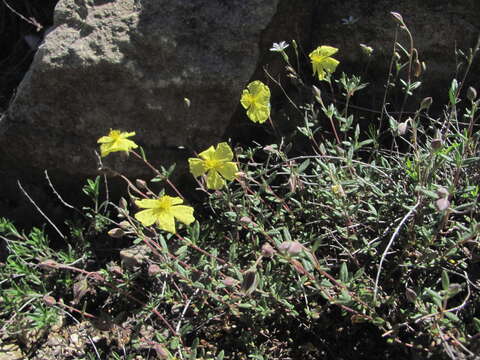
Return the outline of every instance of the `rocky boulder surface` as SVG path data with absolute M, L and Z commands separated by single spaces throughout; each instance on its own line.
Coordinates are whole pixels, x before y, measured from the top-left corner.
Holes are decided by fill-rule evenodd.
M 95 141 L 112 127 L 137 132 L 136 141 L 145 147 L 154 159 L 171 161 L 177 158 L 177 147 L 182 146 L 198 151 L 220 140 L 239 102 L 239 94 L 257 68 L 261 58 L 260 45 L 263 33 L 270 26 L 274 26 L 279 7 L 279 0 L 219 1 L 204 0 L 189 2 L 170 0 L 149 0 L 87 1 L 61 0 L 56 7 L 54 26 L 38 50 L 30 70 L 21 84 L 2 127 L 6 131 L 1 142 L 2 158 L 12 164 L 23 164 L 28 168 L 59 170 L 68 174 L 91 176 L 96 168 L 92 150 L 96 148 Z M 293 21 L 290 27 L 281 30 L 287 33 L 295 33 Z M 184 98 L 189 98 L 191 107 L 186 108 Z

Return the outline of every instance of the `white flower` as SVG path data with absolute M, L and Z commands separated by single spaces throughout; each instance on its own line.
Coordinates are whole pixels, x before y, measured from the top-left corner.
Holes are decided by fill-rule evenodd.
M 275 52 L 282 52 L 290 45 L 285 42 L 286 41 L 282 41 L 279 43 L 273 43 L 272 48 L 270 48 L 270 51 Z

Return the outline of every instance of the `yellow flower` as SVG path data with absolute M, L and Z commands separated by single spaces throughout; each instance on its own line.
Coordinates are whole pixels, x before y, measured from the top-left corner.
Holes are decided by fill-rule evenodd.
M 247 109 L 247 115 L 251 121 L 261 123 L 265 122 L 269 118 L 270 114 L 270 91 L 269 87 L 260 81 L 252 81 L 243 91 L 240 102 L 245 109 Z
M 175 233 L 175 219 L 187 225 L 195 221 L 193 214 L 194 209 L 192 207 L 183 205 L 178 205 L 183 203 L 182 199 L 178 197 L 171 197 L 166 195 L 156 199 L 147 199 L 134 201 L 138 207 L 146 209 L 135 214 L 135 218 L 145 226 L 150 226 L 156 223 L 160 229 L 167 231 L 171 233 Z
M 325 80 L 328 75 L 334 72 L 336 68 L 340 61 L 330 57 L 338 51 L 338 49 L 330 46 L 320 46 L 308 55 L 311 60 L 314 76 L 316 72 L 320 81 Z
M 341 197 L 345 196 L 345 193 L 341 184 L 336 184 L 331 186 L 331 189 L 334 194 Z
M 101 157 L 106 157 L 110 152 L 124 151 L 128 153 L 130 150 L 139 147 L 132 140 L 128 140 L 127 138 L 135 135 L 135 132 L 122 132 L 119 130 L 110 130 L 109 134 L 98 139 L 97 143 L 100 143 Z
M 223 143 L 218 144 L 216 149 L 212 146 L 198 155 L 201 158 L 189 158 L 188 160 L 191 174 L 196 177 L 200 176 L 207 173 L 207 187 L 214 190 L 221 189 L 225 184 L 225 180 L 233 180 L 238 170 L 237 164 L 231 161 L 233 158 L 233 153 L 230 147 L 227 143 L 223 142 Z

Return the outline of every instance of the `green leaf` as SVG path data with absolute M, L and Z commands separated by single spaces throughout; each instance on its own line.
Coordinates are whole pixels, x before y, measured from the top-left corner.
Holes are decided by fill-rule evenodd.
M 444 269 L 441 274 L 442 286 L 443 290 L 447 291 L 449 289 L 450 283 L 449 277 L 447 272 Z
M 310 164 L 310 159 L 305 160 L 299 167 L 298 166 L 297 172 L 300 174 L 304 172 L 308 167 Z
M 457 97 L 458 83 L 456 79 L 453 79 L 449 91 L 448 96 L 449 94 L 449 98 L 451 105 L 453 105 L 457 104 L 458 100 Z
M 349 274 L 347 266 L 345 262 L 343 262 L 340 268 L 340 279 L 342 283 L 347 283 L 349 279 Z

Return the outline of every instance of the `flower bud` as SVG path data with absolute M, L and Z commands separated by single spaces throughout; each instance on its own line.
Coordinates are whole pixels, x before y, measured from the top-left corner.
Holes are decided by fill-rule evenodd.
M 256 225 L 254 221 L 249 217 L 248 216 L 244 216 L 240 218 L 240 223 L 247 225 L 252 224 L 252 225 Z
M 408 123 L 409 119 L 408 119 L 404 122 L 402 122 L 398 124 L 397 131 L 398 136 L 402 136 L 406 134 L 408 127 Z
M 120 208 L 126 210 L 128 206 L 127 200 L 126 202 L 125 198 L 122 197 L 119 202 L 119 206 Z
M 131 228 L 131 224 L 127 221 L 125 220 L 119 223 L 120 228 L 126 230 Z
M 439 187 L 437 190 L 437 196 L 440 198 L 447 198 L 449 197 L 449 193 L 447 189 L 443 187 Z
M 141 189 L 144 189 L 148 190 L 147 185 L 147 184 L 144 180 L 140 179 L 136 179 L 136 186 Z
M 370 57 L 374 51 L 373 48 L 364 44 L 360 43 L 360 47 L 363 53 L 368 57 Z
M 290 255 L 296 255 L 303 251 L 303 247 L 299 242 L 295 241 L 286 241 L 282 243 L 281 243 L 278 249 L 282 252 L 287 253 Z
M 237 280 L 236 280 L 231 277 L 225 277 L 222 281 L 222 282 L 225 286 L 230 287 L 234 286 L 236 284 Z
M 467 90 L 467 96 L 468 100 L 473 101 L 476 99 L 477 95 L 476 89 L 475 88 L 470 86 Z
M 414 75 L 415 77 L 419 77 L 422 73 L 422 65 L 418 59 L 416 59 L 414 63 Z
M 43 298 L 43 300 L 44 304 L 48 306 L 52 306 L 56 304 L 56 300 L 52 296 L 46 295 Z
M 312 92 L 314 96 L 318 103 L 322 104 L 321 92 L 319 88 L 314 85 L 312 87 Z
M 156 264 L 150 264 L 148 268 L 148 275 L 151 277 L 153 277 L 160 273 L 161 273 L 161 271 L 160 267 Z
M 450 204 L 448 198 L 441 198 L 437 200 L 436 201 L 435 203 L 437 210 L 442 211 L 443 211 L 449 208 Z
M 275 251 L 272 246 L 268 243 L 264 243 L 266 244 L 263 244 L 261 251 L 262 256 L 268 258 L 272 257 L 275 253 Z
M 114 228 L 108 231 L 108 235 L 113 238 L 120 238 L 124 236 L 125 234 L 125 232 L 120 228 Z
M 402 15 L 400 13 L 396 12 L 390 12 L 390 13 L 394 18 L 400 25 L 404 25 L 404 21 Z
M 442 148 L 443 144 L 443 140 L 440 138 L 433 138 L 431 142 L 431 146 L 432 150 L 436 151 Z
M 405 293 L 405 295 L 408 301 L 412 303 L 416 303 L 415 302 L 417 298 L 417 295 L 414 290 L 410 289 L 411 288 L 406 288 Z
M 423 99 L 420 104 L 420 110 L 427 109 L 430 107 L 433 102 L 433 101 L 432 97 L 427 97 Z
M 189 99 L 185 97 L 183 100 L 184 100 L 184 103 L 187 108 L 189 108 L 191 106 L 191 102 L 190 99 Z

